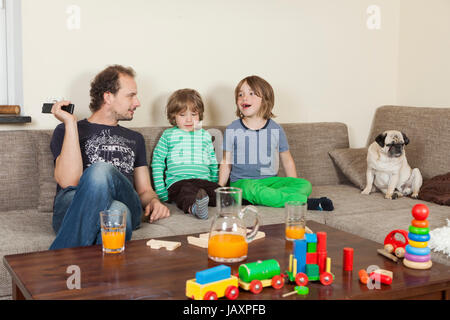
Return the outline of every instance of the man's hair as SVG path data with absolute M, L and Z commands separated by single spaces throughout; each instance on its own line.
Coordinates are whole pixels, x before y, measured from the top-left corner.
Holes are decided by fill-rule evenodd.
M 171 125 L 176 126 L 176 115 L 180 112 L 184 112 L 189 108 L 190 110 L 195 111 L 199 113 L 199 121 L 203 120 L 204 104 L 200 95 L 196 90 L 190 89 L 181 89 L 176 91 L 169 97 L 168 102 L 166 107 L 167 117 Z
M 235 89 L 235 103 L 237 104 L 239 93 L 243 84 L 247 83 L 249 87 L 253 90 L 256 95 L 262 99 L 260 112 L 259 113 L 265 120 L 276 117 L 272 112 L 274 105 L 275 98 L 274 97 L 274 91 L 271 85 L 265 80 L 260 77 L 254 75 L 245 78 L 241 80 L 238 84 Z M 238 105 L 235 114 L 240 118 L 244 118 L 240 110 Z
M 98 111 L 104 103 L 104 93 L 109 92 L 115 95 L 120 89 L 120 83 L 119 79 L 120 75 L 127 76 L 134 78 L 135 76 L 135 71 L 130 67 L 126 67 L 119 65 L 113 65 L 108 67 L 97 75 L 91 83 L 91 87 L 90 92 L 91 101 L 89 106 L 92 112 Z

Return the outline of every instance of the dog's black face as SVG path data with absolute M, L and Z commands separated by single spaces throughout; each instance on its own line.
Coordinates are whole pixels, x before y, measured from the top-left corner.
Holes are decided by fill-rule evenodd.
M 390 157 L 401 157 L 404 153 L 404 146 L 409 144 L 409 140 L 406 135 L 402 132 L 393 130 L 390 130 L 385 132 L 378 135 L 375 140 L 385 153 Z

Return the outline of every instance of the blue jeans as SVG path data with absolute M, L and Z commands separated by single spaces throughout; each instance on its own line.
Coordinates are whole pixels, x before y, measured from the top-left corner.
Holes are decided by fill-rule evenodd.
M 140 226 L 141 216 L 143 211 L 139 197 L 130 181 L 112 165 L 100 162 L 92 165 L 84 171 L 77 187 L 71 186 L 59 191 L 55 199 L 53 214 L 53 228 L 57 235 L 49 250 L 57 249 L 101 244 L 100 211 L 108 209 L 119 209 L 127 211 L 126 241 L 131 240 L 132 232 Z

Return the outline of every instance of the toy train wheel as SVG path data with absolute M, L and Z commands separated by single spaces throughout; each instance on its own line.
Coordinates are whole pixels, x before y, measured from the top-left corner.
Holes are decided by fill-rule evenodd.
M 217 295 L 216 293 L 212 291 L 208 291 L 204 296 L 204 300 L 217 300 Z
M 272 278 L 272 287 L 277 290 L 283 288 L 284 284 L 284 278 L 282 276 L 278 275 Z
M 302 273 L 298 273 L 295 277 L 295 281 L 298 286 L 306 286 L 308 283 L 308 278 L 306 274 Z
M 225 292 L 225 295 L 227 299 L 231 300 L 235 300 L 237 299 L 239 295 L 239 291 L 237 287 L 235 286 L 228 286 Z
M 263 288 L 262 282 L 258 280 L 252 280 L 250 284 L 250 291 L 255 294 L 258 294 L 262 292 Z
M 332 274 L 328 272 L 325 272 L 320 275 L 320 281 L 323 285 L 327 286 L 331 284 L 333 281 L 333 276 Z

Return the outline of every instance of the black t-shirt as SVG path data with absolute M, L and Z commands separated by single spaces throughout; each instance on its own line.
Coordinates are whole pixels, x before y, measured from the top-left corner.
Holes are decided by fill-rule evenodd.
M 113 165 L 133 183 L 134 168 L 148 165 L 146 155 L 145 142 L 143 136 L 139 133 L 119 125 L 115 126 L 111 126 L 91 123 L 85 119 L 77 122 L 83 166 L 83 171 L 91 165 L 97 162 L 105 162 Z M 65 133 L 65 125 L 62 123 L 55 128 L 50 145 L 51 150 L 55 161 L 61 152 Z M 57 192 L 62 188 L 58 184 Z

